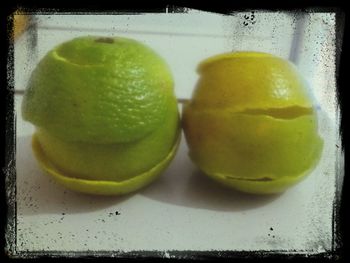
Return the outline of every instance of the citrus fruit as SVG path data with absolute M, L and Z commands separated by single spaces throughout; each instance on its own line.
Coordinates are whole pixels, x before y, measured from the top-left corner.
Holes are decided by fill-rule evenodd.
M 135 40 L 121 37 L 109 38 L 93 36 L 74 38 L 59 45 L 47 53 L 34 70 L 29 81 L 22 103 L 22 117 L 37 126 L 32 141 L 33 150 L 41 166 L 59 182 L 73 190 L 95 194 L 122 194 L 137 190 L 151 182 L 165 169 L 176 153 L 180 138 L 180 124 L 177 103 L 173 88 L 174 84 L 171 72 L 165 61 L 154 51 L 145 45 Z
M 28 25 L 29 19 L 28 15 L 21 14 L 20 15 L 18 11 L 13 14 L 13 36 L 14 40 L 17 40 L 21 34 L 25 31 Z
M 183 108 L 183 124 L 185 136 L 189 149 L 190 157 L 206 175 L 223 184 L 241 191 L 256 194 L 267 194 L 283 192 L 289 187 L 297 183 L 313 170 L 320 158 L 323 147 L 323 141 L 318 134 L 317 117 L 307 85 L 294 65 L 288 61 L 270 54 L 258 52 L 232 52 L 218 55 L 207 59 L 200 63 L 198 67 L 199 79 L 191 99 Z

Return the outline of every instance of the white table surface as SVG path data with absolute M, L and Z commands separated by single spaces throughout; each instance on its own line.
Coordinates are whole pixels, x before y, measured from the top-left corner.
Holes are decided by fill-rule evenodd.
M 99 197 L 72 192 L 57 184 L 39 168 L 31 150 L 31 139 L 34 129 L 30 123 L 24 122 L 20 114 L 21 94 L 15 95 L 16 131 L 17 135 L 16 156 L 17 216 L 16 253 L 39 252 L 47 255 L 65 252 L 90 251 L 97 253 L 108 251 L 119 253 L 131 251 L 163 251 L 165 257 L 170 257 L 173 250 L 211 251 L 215 250 L 248 251 L 255 250 L 297 252 L 310 254 L 330 251 L 333 245 L 333 203 L 335 195 L 336 158 L 340 158 L 338 130 L 339 123 L 335 103 L 334 68 L 320 67 L 318 62 L 306 60 L 310 52 L 326 52 L 317 46 L 311 50 L 301 50 L 298 67 L 308 72 L 306 77 L 314 91 L 319 110 L 319 131 L 325 142 L 322 158 L 319 164 L 307 178 L 281 195 L 264 197 L 244 194 L 224 188 L 202 175 L 191 162 L 187 154 L 188 150 L 184 135 L 176 157 L 159 179 L 141 191 L 120 197 Z M 288 58 L 290 46 L 279 45 L 279 49 L 273 48 L 279 38 L 283 39 L 283 27 L 287 22 L 292 29 L 295 22 L 283 13 L 256 13 L 257 23 L 243 34 L 240 42 L 232 36 L 232 28 L 239 31 L 243 12 L 227 17 L 193 10 L 186 14 L 131 15 L 95 18 L 95 17 L 68 16 L 64 18 L 53 15 L 40 17 L 39 22 L 37 50 L 38 59 L 54 45 L 72 37 L 92 32 L 105 35 L 127 35 L 141 40 L 150 45 L 166 58 L 172 69 L 176 83 L 176 93 L 179 98 L 188 98 L 191 94 L 197 78 L 195 67 L 199 61 L 206 57 L 222 52 L 233 50 L 232 43 L 240 43 L 239 49 L 252 49 L 275 53 Z M 28 36 L 23 35 L 15 45 L 15 86 L 17 90 L 23 89 L 31 71 L 37 62 L 26 46 Z M 312 19 L 325 19 L 329 22 L 326 27 L 320 29 L 324 34 L 322 45 L 333 40 L 327 36 L 329 28 L 334 29 L 333 17 L 316 13 L 306 26 L 313 27 Z M 261 32 L 262 23 L 271 24 L 274 31 Z M 110 32 L 111 20 L 120 27 L 115 34 Z M 332 53 L 326 53 L 316 59 L 332 59 Z M 304 42 L 304 47 L 314 42 L 311 34 Z M 84 29 L 76 30 L 72 27 L 82 28 L 89 25 L 91 32 Z M 284 38 L 291 42 L 293 30 Z M 275 32 L 272 41 L 268 41 L 270 32 Z M 200 25 L 208 25 L 208 30 L 204 30 Z M 255 47 L 249 44 L 260 42 Z

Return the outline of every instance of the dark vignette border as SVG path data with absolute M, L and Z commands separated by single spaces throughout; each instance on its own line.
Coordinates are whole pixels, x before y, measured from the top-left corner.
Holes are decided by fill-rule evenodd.
M 6 82 L 0 90 L 5 103 L 1 104 L 5 113 L 1 120 L 7 125 L 4 130 L 5 144 L 5 159 L 2 168 L 5 180 L 5 212 L 1 222 L 5 225 L 6 233 L 7 250 L 5 250 L 5 257 L 15 257 L 47 259 L 51 260 L 61 258 L 74 259 L 83 257 L 97 259 L 101 258 L 136 259 L 164 259 L 164 252 L 150 251 L 119 252 L 104 251 L 96 252 L 92 251 L 68 252 L 63 254 L 59 251 L 50 251 L 51 256 L 47 256 L 48 252 L 42 251 L 31 251 L 16 254 L 16 244 L 9 244 L 12 235 L 16 243 L 16 189 L 15 152 L 16 141 L 15 132 L 14 102 L 13 63 L 13 44 L 10 38 L 12 21 L 8 16 L 17 8 L 13 6 L 5 14 L 6 23 L 1 26 L 8 32 L 5 37 L 7 48 L 1 62 L 2 69 L 4 69 Z M 318 260 L 323 259 L 329 259 L 333 260 L 344 259 L 347 253 L 345 248 L 348 244 L 344 234 L 346 228 L 345 209 L 346 192 L 344 190 L 348 180 L 344 177 L 343 190 L 337 185 L 338 192 L 334 201 L 333 220 L 333 248 L 330 252 L 312 255 L 306 255 L 297 251 L 259 251 L 253 252 L 213 251 L 202 252 L 198 251 L 168 251 L 167 255 L 171 258 L 182 259 L 196 259 L 200 260 L 209 259 L 273 259 L 282 260 L 287 259 L 291 260 L 312 259 Z M 228 15 L 233 11 L 245 11 L 251 8 L 282 11 L 295 10 L 313 12 L 336 12 L 336 26 L 337 30 L 336 39 L 336 73 L 338 97 L 341 121 L 340 134 L 342 141 L 341 151 L 345 152 L 345 122 L 344 117 L 345 103 L 344 82 L 345 66 L 346 44 L 348 44 L 347 36 L 343 30 L 348 30 L 348 19 L 343 8 L 332 6 L 323 7 L 319 5 L 313 6 L 292 6 L 287 8 L 266 6 L 241 6 L 228 6 L 216 8 L 192 6 L 187 7 L 210 12 L 215 12 Z M 73 8 L 47 8 L 40 10 L 40 13 L 70 12 L 81 13 L 91 12 L 116 14 L 136 14 L 148 12 L 164 12 L 167 7 L 169 12 L 186 12 L 187 8 L 174 5 L 170 5 L 160 8 L 146 8 L 142 9 L 128 8 L 122 8 L 122 11 L 115 12 L 109 8 L 102 10 L 93 6 L 86 8 L 77 7 Z M 23 9 L 30 13 L 38 9 L 32 7 Z M 339 176 L 344 171 L 337 170 Z
M 4 144 L 4 162 L 1 170 L 5 182 L 4 187 L 4 214 L 8 217 L 4 217 L 2 221 L 5 227 L 4 251 L 5 255 L 11 254 L 12 248 L 16 246 L 14 238 L 14 245 L 9 241 L 15 237 L 16 217 L 16 184 L 15 161 L 15 144 L 16 146 L 15 135 L 14 102 L 14 76 L 13 71 L 14 67 L 13 60 L 13 44 L 11 39 L 12 29 L 12 20 L 6 12 L 2 21 L 3 31 L 8 33 L 2 37 L 5 41 L 7 48 L 4 55 L 3 54 L 1 64 L 4 74 L 2 80 L 5 83 L 0 87 L 2 95 L 1 97 L 4 101 L 2 105 L 4 112 L 2 120 L 6 123 L 3 130 L 5 139 Z

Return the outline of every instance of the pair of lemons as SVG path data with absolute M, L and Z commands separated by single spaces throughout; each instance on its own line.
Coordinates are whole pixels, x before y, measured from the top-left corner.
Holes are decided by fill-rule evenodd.
M 293 65 L 287 61 L 269 54 L 254 52 L 242 52 L 223 54 L 205 60 L 197 67 L 200 77 L 192 98 L 184 107 L 181 125 L 171 72 L 164 60 L 151 49 L 137 41 L 125 38 L 105 38 L 89 36 L 74 39 L 57 46 L 42 59 L 32 74 L 22 104 L 22 117 L 37 126 L 32 142 L 34 153 L 42 168 L 67 188 L 85 193 L 109 195 L 127 193 L 138 190 L 153 181 L 169 165 L 178 148 L 182 126 L 190 150 L 189 155 L 205 174 L 222 183 L 242 191 L 261 194 L 281 192 L 306 176 L 319 160 L 323 143 L 317 132 L 317 118 L 303 81 Z

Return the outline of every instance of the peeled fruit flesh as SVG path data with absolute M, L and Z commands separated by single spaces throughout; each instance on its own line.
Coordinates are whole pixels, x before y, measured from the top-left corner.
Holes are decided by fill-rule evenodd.
M 189 154 L 191 158 L 205 174 L 223 184 L 241 191 L 256 194 L 267 194 L 283 192 L 289 187 L 300 181 L 313 170 L 320 158 L 323 147 L 323 141 L 317 133 L 317 116 L 308 93 L 307 86 L 294 66 L 288 61 L 268 54 L 255 52 L 235 52 L 237 53 L 222 54 L 206 60 L 199 65 L 198 70 L 201 76 L 191 99 L 183 108 L 183 123 L 185 136 L 189 147 Z
M 22 105 L 22 117 L 36 126 L 36 130 L 32 140 L 33 151 L 41 166 L 60 183 L 73 190 L 87 193 L 108 195 L 128 193 L 142 188 L 160 175 L 175 155 L 180 139 L 180 124 L 177 103 L 173 88 L 173 79 L 169 68 L 163 59 L 151 49 L 138 41 L 122 37 L 110 38 L 89 36 L 76 38 L 61 44 L 50 51 L 39 63 L 32 75 L 25 93 Z

